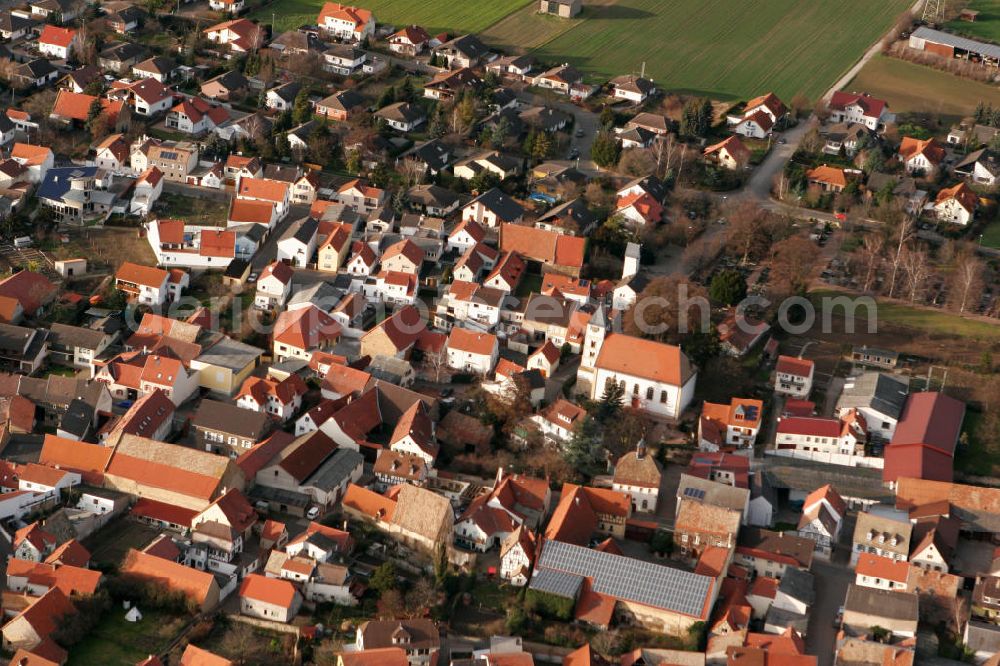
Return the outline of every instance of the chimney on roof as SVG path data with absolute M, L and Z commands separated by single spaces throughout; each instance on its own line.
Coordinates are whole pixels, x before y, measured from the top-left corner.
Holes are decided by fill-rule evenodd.
M 644 438 L 639 440 L 636 449 L 636 460 L 644 460 L 646 453 L 646 447 L 645 443 Z

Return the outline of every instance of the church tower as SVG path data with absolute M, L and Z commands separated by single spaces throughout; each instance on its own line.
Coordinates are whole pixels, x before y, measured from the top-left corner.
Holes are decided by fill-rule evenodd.
M 580 394 L 585 394 L 590 397 L 594 397 L 594 384 L 596 377 L 596 362 L 602 346 L 610 328 L 605 303 L 599 303 L 594 313 L 587 324 L 583 346 L 581 353 L 581 361 L 577 376 L 576 390 Z

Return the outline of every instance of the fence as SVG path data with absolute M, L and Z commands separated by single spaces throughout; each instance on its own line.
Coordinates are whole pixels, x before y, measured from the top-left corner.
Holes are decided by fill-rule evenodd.
M 844 466 L 883 469 L 885 459 L 876 457 L 869 457 L 835 453 L 828 453 L 812 451 L 804 451 L 793 449 L 767 449 L 764 454 L 769 455 L 815 461 Z

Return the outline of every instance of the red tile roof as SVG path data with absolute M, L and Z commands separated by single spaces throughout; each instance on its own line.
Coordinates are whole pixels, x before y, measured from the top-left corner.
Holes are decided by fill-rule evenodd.
M 0 281 L 0 296 L 16 299 L 20 304 L 26 315 L 33 316 L 39 308 L 51 301 L 58 289 L 50 280 L 40 273 L 28 270 L 22 270 Z
M 598 355 L 596 366 L 601 369 L 662 382 L 676 386 L 684 386 L 693 375 L 694 371 L 688 358 L 679 347 L 658 342 L 620 334 L 611 334 L 605 340 Z
M 57 47 L 68 48 L 73 41 L 77 33 L 73 29 L 54 26 L 47 23 L 43 28 L 38 40 L 39 44 L 49 44 Z
M 813 361 L 784 355 L 782 355 L 777 358 L 776 371 L 780 373 L 796 376 L 805 377 L 811 376 L 813 371 L 814 365 Z
M 855 569 L 856 574 L 905 584 L 908 579 L 910 564 L 905 561 L 897 561 L 887 557 L 883 557 L 870 553 L 860 553 L 857 562 Z
M 195 601 L 200 605 L 205 603 L 215 582 L 213 574 L 205 572 L 130 548 L 121 570 L 123 575 L 146 581 L 163 584 L 170 590 L 183 592 L 187 597 Z
M 267 577 L 259 574 L 249 574 L 242 581 L 239 592 L 240 598 L 247 598 L 287 609 L 291 609 L 295 602 L 297 593 L 295 586 L 287 580 Z
M 530 259 L 553 265 L 579 269 L 583 266 L 586 243 L 586 238 L 571 236 L 526 226 L 503 223 L 500 232 L 500 250 L 517 252 Z
M 484 333 L 473 331 L 456 326 L 450 331 L 448 342 L 448 348 L 478 355 L 486 356 L 490 356 L 497 347 L 497 337 L 489 333 Z
M 321 309 L 313 305 L 289 311 L 287 310 L 280 313 L 274 325 L 273 337 L 274 341 L 304 350 L 309 350 L 319 347 L 328 342 L 335 341 L 341 336 L 342 328 L 338 322 Z
M 284 202 L 288 194 L 290 184 L 286 182 L 263 178 L 241 178 L 239 185 L 238 197 L 243 198 L 249 198 L 270 201 L 276 203 L 280 203 Z
M 146 498 L 139 498 L 130 510 L 131 515 L 179 525 L 186 527 L 190 527 L 197 513 L 196 511 Z
M 862 109 L 865 116 L 874 119 L 880 118 L 883 111 L 887 105 L 885 101 L 865 95 L 842 91 L 838 91 L 833 94 L 829 103 L 829 108 L 833 109 L 842 110 L 855 104 L 859 105 Z

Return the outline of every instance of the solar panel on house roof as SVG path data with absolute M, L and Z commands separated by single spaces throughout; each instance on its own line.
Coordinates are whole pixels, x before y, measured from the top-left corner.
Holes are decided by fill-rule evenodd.
M 714 582 L 713 578 L 660 565 L 557 541 L 547 541 L 542 550 L 532 582 L 533 587 L 539 575 L 547 575 L 552 570 L 566 574 L 591 577 L 593 590 L 598 593 L 696 617 L 702 617 L 708 596 Z
M 745 406 L 745 412 L 746 420 L 753 421 L 757 419 L 758 410 L 756 406 Z
M 583 576 L 548 569 L 536 571 L 531 579 L 529 588 L 562 597 L 575 599 L 582 584 Z
M 705 490 L 700 488 L 688 487 L 683 490 L 683 494 L 685 497 L 689 497 L 700 500 L 703 500 L 705 496 Z

